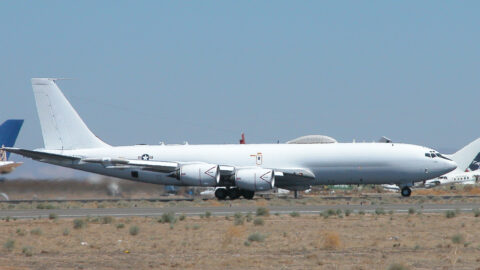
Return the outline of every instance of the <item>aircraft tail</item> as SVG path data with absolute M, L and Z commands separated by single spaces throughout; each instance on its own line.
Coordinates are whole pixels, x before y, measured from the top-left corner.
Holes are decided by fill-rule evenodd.
M 60 90 L 56 83 L 57 79 L 47 78 L 32 78 L 31 82 L 34 93 L 39 118 L 41 126 L 45 149 L 51 149 L 64 150 L 90 148 L 96 148 L 106 147 L 110 146 L 102 141 L 92 133 Z
M 480 164 L 480 138 L 479 138 L 467 145 L 450 156 L 452 160 L 456 162 L 459 170 L 464 171 L 473 171 L 479 168 Z
M 11 119 L 4 122 L 4 123 L 0 125 L 0 146 L 9 147 L 13 147 L 18 136 L 20 130 L 23 124 L 24 120 L 21 120 Z M 4 161 L 8 160 L 10 153 L 5 153 L 4 151 L 1 157 L 0 155 L 0 160 Z

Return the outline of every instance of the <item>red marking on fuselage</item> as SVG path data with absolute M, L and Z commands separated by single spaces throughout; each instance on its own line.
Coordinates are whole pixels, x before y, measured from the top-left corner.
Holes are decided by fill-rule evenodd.
M 245 144 L 246 143 L 245 138 L 245 136 L 243 132 L 241 135 L 241 138 L 239 142 L 241 144 Z

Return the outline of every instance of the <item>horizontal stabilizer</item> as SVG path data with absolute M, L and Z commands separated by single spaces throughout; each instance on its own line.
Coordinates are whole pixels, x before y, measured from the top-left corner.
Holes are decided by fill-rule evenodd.
M 16 168 L 23 164 L 23 162 L 10 162 L 10 161 L 6 164 L 4 164 L 0 166 L 0 174 L 6 174 L 11 172 Z

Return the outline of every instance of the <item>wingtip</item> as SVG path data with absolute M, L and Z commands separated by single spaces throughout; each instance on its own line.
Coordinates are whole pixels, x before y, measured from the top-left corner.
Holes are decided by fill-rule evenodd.
M 0 150 L 2 150 L 10 152 L 18 150 L 22 150 L 20 148 L 12 147 L 6 147 L 2 146 L 1 145 Z

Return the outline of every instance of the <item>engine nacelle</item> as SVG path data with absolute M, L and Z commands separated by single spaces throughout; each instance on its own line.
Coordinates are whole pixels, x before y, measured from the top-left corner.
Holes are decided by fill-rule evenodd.
M 188 164 L 180 167 L 178 179 L 184 184 L 190 186 L 215 186 L 219 183 L 220 179 L 220 171 L 218 165 L 210 164 Z
M 275 180 L 274 171 L 269 169 L 255 168 L 246 168 L 244 169 L 237 169 L 235 173 L 235 182 L 237 187 L 241 189 L 252 191 L 263 191 L 273 189 L 275 184 Z

